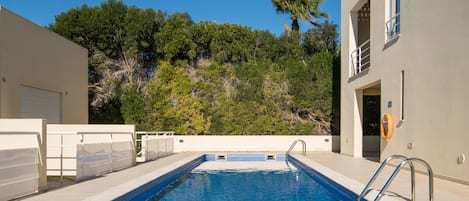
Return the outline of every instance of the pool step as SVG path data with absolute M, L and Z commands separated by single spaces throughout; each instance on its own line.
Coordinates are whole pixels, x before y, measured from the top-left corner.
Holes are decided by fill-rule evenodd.
M 285 154 L 244 154 L 234 153 L 232 154 L 229 153 L 225 154 L 206 154 L 206 160 L 209 161 L 281 161 L 285 160 Z

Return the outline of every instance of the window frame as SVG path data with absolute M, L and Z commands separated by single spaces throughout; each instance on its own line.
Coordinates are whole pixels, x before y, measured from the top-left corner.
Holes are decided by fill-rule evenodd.
M 394 39 L 399 37 L 401 32 L 401 25 L 400 27 L 401 17 L 401 4 L 400 0 L 387 0 L 386 15 L 385 20 L 385 41 L 388 42 L 393 40 Z

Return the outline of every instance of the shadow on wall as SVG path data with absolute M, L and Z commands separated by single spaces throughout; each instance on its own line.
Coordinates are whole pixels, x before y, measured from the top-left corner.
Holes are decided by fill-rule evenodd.
M 337 54 L 334 59 L 333 63 L 333 67 L 332 88 L 332 104 L 331 125 L 331 134 L 334 135 L 340 135 L 340 62 L 341 62 L 340 58 L 340 54 Z M 340 141 L 340 138 L 337 139 Z M 334 144 L 334 139 L 333 142 Z M 340 143 L 339 146 L 340 148 Z
M 331 144 L 332 148 L 332 152 L 336 153 L 340 153 L 340 135 L 333 135 L 332 138 L 332 142 Z

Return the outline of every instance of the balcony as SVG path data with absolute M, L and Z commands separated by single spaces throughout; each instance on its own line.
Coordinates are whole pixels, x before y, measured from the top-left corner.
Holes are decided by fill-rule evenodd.
M 352 64 L 349 77 L 352 77 L 362 72 L 370 67 L 370 40 L 368 39 L 360 45 L 357 49 L 353 50 L 351 54 L 351 58 Z
M 386 21 L 385 25 L 386 29 L 386 42 L 390 41 L 399 36 L 400 32 L 400 13 L 397 13 L 387 21 Z

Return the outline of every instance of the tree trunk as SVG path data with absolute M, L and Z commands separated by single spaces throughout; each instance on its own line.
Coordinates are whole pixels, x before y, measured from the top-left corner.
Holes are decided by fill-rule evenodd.
M 294 16 L 290 17 L 292 18 L 292 31 L 296 31 L 299 32 L 299 27 L 298 18 Z

